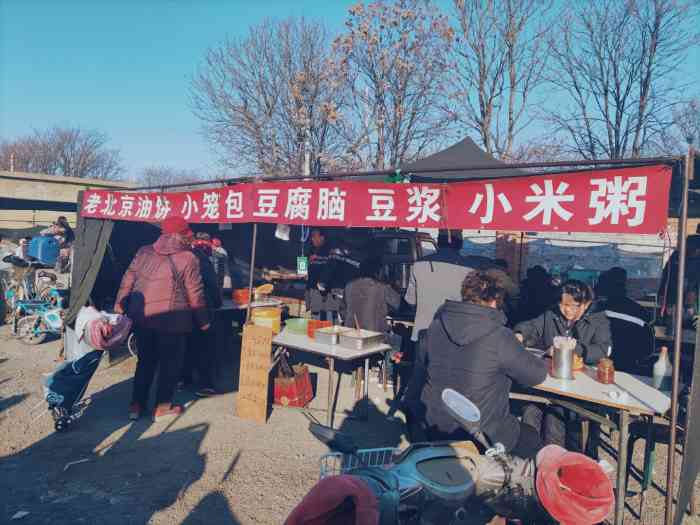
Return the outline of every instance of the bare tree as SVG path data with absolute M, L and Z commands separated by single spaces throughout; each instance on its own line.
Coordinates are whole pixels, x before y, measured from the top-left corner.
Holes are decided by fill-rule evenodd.
M 205 180 L 198 172 L 191 170 L 178 169 L 173 167 L 160 165 L 162 166 L 150 166 L 145 168 L 138 179 L 139 185 L 153 187 L 187 183 L 188 182 L 199 182 Z
M 396 166 L 413 159 L 439 144 L 451 124 L 451 119 L 440 110 L 441 85 L 444 81 L 451 30 L 445 17 L 428 0 L 397 0 L 392 4 L 379 1 L 365 5 L 361 2 L 350 8 L 346 24 L 347 31 L 334 41 L 336 74 L 351 87 L 350 107 L 344 112 L 349 116 L 342 121 L 348 145 L 347 150 L 356 164 L 382 169 L 387 166 Z
M 303 174 L 306 159 L 320 158 L 329 163 L 338 157 L 337 136 L 335 126 L 344 97 L 343 88 L 332 76 L 328 64 L 329 38 L 323 25 L 303 19 L 289 19 L 281 22 L 267 21 L 251 28 L 247 38 L 227 41 L 220 46 L 209 50 L 191 86 L 191 95 L 194 111 L 201 121 L 206 135 L 219 151 L 223 165 L 234 168 L 247 167 L 268 174 Z
M 589 159 L 639 157 L 643 152 L 663 149 L 667 131 L 672 123 L 672 109 L 679 99 L 680 82 L 678 73 L 690 46 L 697 44 L 698 38 L 691 25 L 696 3 L 677 0 L 582 0 L 573 4 L 556 29 L 550 47 L 552 66 L 549 80 L 560 90 L 561 104 L 556 96 L 547 113 L 557 132 L 564 134 L 577 154 Z
M 568 149 L 560 137 L 541 136 L 519 141 L 513 149 L 508 158 L 514 162 L 544 162 L 574 160 L 569 147 Z
M 674 123 L 680 135 L 685 143 L 697 145 L 700 141 L 700 99 L 695 98 L 677 107 L 674 113 Z
M 484 149 L 490 154 L 505 159 L 513 158 L 517 135 L 533 121 L 533 95 L 542 82 L 546 58 L 546 37 L 551 25 L 552 0 L 454 0 L 453 19 L 456 28 L 453 48 L 455 64 L 450 69 L 450 81 L 447 85 L 448 89 L 447 108 L 466 129 L 477 134 Z
M 121 164 L 119 151 L 107 148 L 108 136 L 100 131 L 57 126 L 45 131 L 34 131 L 31 135 L 0 143 L 0 165 L 5 169 L 9 169 L 11 164 L 14 170 L 86 178 L 109 179 L 118 179 L 124 170 Z

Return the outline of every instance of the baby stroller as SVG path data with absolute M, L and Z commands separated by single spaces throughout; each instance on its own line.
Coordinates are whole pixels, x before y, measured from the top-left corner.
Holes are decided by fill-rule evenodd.
M 65 337 L 66 361 L 58 369 L 43 380 L 44 396 L 53 418 L 56 431 L 65 431 L 82 415 L 86 407 L 82 400 L 88 385 L 99 365 L 105 350 L 109 350 L 122 344 L 130 332 L 132 323 L 127 316 L 98 311 L 92 307 L 83 307 L 78 314 L 74 330 L 66 326 Z

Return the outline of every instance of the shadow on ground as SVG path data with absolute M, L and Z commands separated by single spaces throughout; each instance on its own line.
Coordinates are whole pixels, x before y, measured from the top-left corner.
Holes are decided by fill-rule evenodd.
M 198 452 L 210 425 L 202 424 L 171 430 L 177 420 L 168 424 L 158 423 L 158 433 L 154 433 L 156 423 L 146 417 L 129 425 L 124 411 L 131 392 L 131 380 L 123 381 L 93 395 L 91 402 L 84 415 L 69 432 L 51 434 L 27 448 L 0 461 L 0 491 L 3 495 L 0 507 L 0 521 L 7 521 L 18 511 L 30 512 L 23 521 L 39 524 L 101 523 L 105 524 L 146 523 L 155 513 L 172 505 L 205 471 L 206 457 Z M 224 513 L 225 499 L 213 493 L 203 499 L 192 512 L 190 523 L 204 523 L 208 512 L 222 513 L 220 517 L 230 516 L 229 522 L 216 519 L 217 523 L 238 523 L 230 509 Z

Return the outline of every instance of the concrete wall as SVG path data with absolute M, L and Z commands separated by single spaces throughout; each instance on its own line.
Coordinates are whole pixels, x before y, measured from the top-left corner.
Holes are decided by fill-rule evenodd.
M 128 189 L 134 186 L 128 183 L 30 173 L 0 171 L 0 196 L 17 199 L 26 199 L 66 203 L 75 203 L 79 191 L 90 188 L 113 189 Z M 36 225 L 48 225 L 59 215 L 65 215 L 71 224 L 75 224 L 75 213 L 59 212 L 42 210 L 39 205 L 36 210 L 12 210 L 4 209 L 0 210 L 0 228 L 24 228 Z

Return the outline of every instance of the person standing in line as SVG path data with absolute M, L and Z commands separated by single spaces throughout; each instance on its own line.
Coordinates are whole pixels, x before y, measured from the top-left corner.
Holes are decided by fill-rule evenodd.
M 321 285 L 321 280 L 324 274 L 329 261 L 329 251 L 324 233 L 320 229 L 316 228 L 310 231 L 311 251 L 309 258 L 307 281 L 305 295 L 306 310 L 310 312 L 314 318 L 319 319 L 325 315 L 326 293 L 320 289 Z
M 215 237 L 211 239 L 211 246 L 212 254 L 210 258 L 216 272 L 217 280 L 220 291 L 225 288 L 225 279 L 227 275 L 230 277 L 229 262 L 228 253 L 224 247 L 220 239 Z
M 174 391 L 181 371 L 187 336 L 195 325 L 204 331 L 209 330 L 210 322 L 199 262 L 190 249 L 193 235 L 186 221 L 180 217 L 168 217 L 161 225 L 162 233 L 155 243 L 139 249 L 123 278 L 115 302 L 114 312 L 127 314 L 133 321 L 139 352 L 134 381 L 132 402 L 129 407 L 129 418 L 135 421 L 145 413 L 150 389 L 156 369 L 160 368 L 156 396 L 155 419 L 182 414 L 183 406 L 173 404 Z
M 416 307 L 415 321 L 411 337 L 412 341 L 416 342 L 420 331 L 428 329 L 438 309 L 447 299 L 457 301 L 461 299 L 460 290 L 458 283 L 462 283 L 467 275 L 476 269 L 467 265 L 465 260 L 459 253 L 463 240 L 461 231 L 455 230 L 451 231 L 441 230 L 438 236 L 438 251 L 423 258 L 413 264 L 409 285 L 405 294 L 405 299 L 407 303 Z
M 201 330 L 196 325 L 188 336 L 182 375 L 183 386 L 194 385 L 193 371 L 196 371 L 199 384 L 195 392 L 197 397 L 209 397 L 217 394 L 212 377 L 213 364 L 216 348 L 215 310 L 222 306 L 222 297 L 217 274 L 212 259 L 212 248 L 209 235 L 205 233 L 197 233 L 196 238 L 192 245 L 192 249 L 199 262 L 207 306 L 212 325 L 209 330 Z

